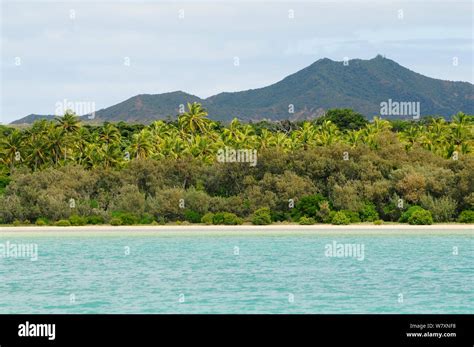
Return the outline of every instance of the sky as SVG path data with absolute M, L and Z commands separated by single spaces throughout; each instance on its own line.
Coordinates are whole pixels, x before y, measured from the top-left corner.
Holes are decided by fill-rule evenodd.
M 131 1 L 124 0 L 80 1 L 23 1 L 1 0 L 0 122 L 7 123 L 30 114 L 55 114 L 59 102 L 92 103 L 97 110 L 116 104 L 138 94 L 153 94 L 181 90 L 203 98 L 219 93 L 259 88 L 274 83 L 322 58 L 328 58 L 338 61 L 348 58 L 371 59 L 379 53 L 414 71 L 430 77 L 448 80 L 473 82 L 473 2 L 459 0 L 389 1 L 385 0 L 287 1 Z

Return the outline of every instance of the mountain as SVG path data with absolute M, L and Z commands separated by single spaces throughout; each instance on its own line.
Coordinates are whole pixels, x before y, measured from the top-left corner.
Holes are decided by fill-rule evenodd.
M 94 115 L 98 121 L 104 120 L 113 122 L 121 120 L 131 122 L 149 123 L 157 119 L 164 119 L 168 116 L 174 116 L 179 113 L 179 105 L 194 102 L 204 103 L 205 101 L 196 96 L 179 91 L 160 94 L 144 94 L 135 96 L 111 107 L 97 111 Z
M 45 119 L 50 120 L 54 119 L 55 116 L 53 115 L 44 115 L 30 114 L 18 120 L 12 122 L 9 124 L 29 124 L 34 122 L 37 120 Z
M 241 118 L 258 119 L 264 117 L 275 119 L 288 118 L 288 105 L 294 105 L 295 113 L 291 118 L 304 118 L 313 117 L 331 108 L 351 108 L 369 117 L 380 114 L 381 108 L 380 103 L 390 100 L 401 102 L 420 102 L 421 115 L 435 115 L 450 116 L 460 111 L 473 114 L 474 106 L 474 86 L 466 82 L 451 82 L 426 77 L 401 66 L 392 60 L 379 56 L 370 60 L 353 59 L 346 67 L 342 62 L 336 62 L 329 59 L 321 59 L 304 69 L 270 86 L 258 89 L 232 93 L 222 93 L 207 99 L 211 105 L 218 105 L 223 111 L 221 117 L 226 113 Z
M 324 58 L 274 84 L 261 88 L 237 92 L 227 92 L 218 94 L 205 99 L 180 91 L 161 94 L 148 94 L 138 95 L 113 106 L 97 111 L 94 121 L 120 121 L 148 123 L 154 120 L 174 117 L 178 114 L 180 105 L 184 105 L 188 102 L 199 102 L 208 110 L 210 118 L 223 121 L 228 121 L 235 117 L 245 121 L 267 119 L 275 120 L 284 119 L 298 120 L 318 117 L 331 108 L 350 108 L 371 118 L 381 113 L 381 103 L 396 102 L 420 103 L 420 115 L 438 115 L 449 117 L 460 111 L 470 114 L 474 114 L 474 85 L 467 82 L 445 81 L 424 76 L 408 69 L 391 60 L 379 55 L 371 60 L 352 59 L 346 64 Z M 31 115 L 12 123 L 30 123 Z M 403 115 L 389 115 L 388 117 L 403 118 Z

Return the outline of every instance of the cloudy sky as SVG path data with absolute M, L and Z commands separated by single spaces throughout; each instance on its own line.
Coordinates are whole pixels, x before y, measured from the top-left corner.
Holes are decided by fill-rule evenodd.
M 138 94 L 152 94 L 180 90 L 202 97 L 206 97 L 223 91 L 235 91 L 261 87 L 276 82 L 324 57 L 342 61 L 343 57 L 369 59 L 380 53 L 415 71 L 434 78 L 473 82 L 473 6 L 471 1 L 442 0 L 386 1 L 287 1 L 111 1 L 23 1 L 1 0 L 1 79 L 0 121 L 6 123 L 30 114 L 53 114 L 58 101 L 94 102 L 97 109 L 110 106 Z

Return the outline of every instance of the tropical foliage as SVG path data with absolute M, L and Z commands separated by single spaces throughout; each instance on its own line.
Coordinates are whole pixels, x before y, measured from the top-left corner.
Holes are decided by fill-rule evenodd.
M 67 220 L 72 225 L 105 223 L 126 224 L 177 221 L 200 222 L 219 224 L 239 224 L 243 219 L 259 224 L 280 221 L 298 221 L 304 216 L 302 223 L 318 222 L 343 224 L 358 220 L 370 222 L 380 220 L 409 222 L 409 216 L 402 217 L 412 205 L 428 211 L 435 222 L 455 221 L 461 213 L 474 209 L 474 117 L 459 112 L 450 123 L 441 118 L 425 118 L 419 121 L 390 121 L 377 118 L 368 123 L 351 110 L 332 110 L 318 120 L 293 123 L 288 121 L 245 124 L 235 119 L 227 125 L 208 120 L 206 110 L 194 102 L 176 121 L 156 121 L 148 126 L 123 123 L 96 125 L 83 124 L 70 112 L 52 121 L 40 120 L 24 130 L 0 125 L 0 217 L 4 223 L 25 222 L 44 224 Z M 257 151 L 256 166 L 246 162 L 218 161 L 218 152 L 224 149 Z M 429 220 L 426 213 L 419 213 L 411 219 L 417 223 Z

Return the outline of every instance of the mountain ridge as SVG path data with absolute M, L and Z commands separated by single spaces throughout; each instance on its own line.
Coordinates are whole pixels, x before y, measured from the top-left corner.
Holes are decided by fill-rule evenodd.
M 334 61 L 328 58 L 321 58 L 310 65 L 268 86 L 236 92 L 222 92 L 204 99 L 181 90 L 157 94 L 138 94 L 119 103 L 95 112 L 94 122 L 117 121 L 148 123 L 160 119 L 174 118 L 188 102 L 199 102 L 208 110 L 210 119 L 225 121 L 238 118 L 244 121 L 256 121 L 264 119 L 275 120 L 289 119 L 294 120 L 312 119 L 321 115 L 327 110 L 333 108 L 350 108 L 370 118 L 380 113 L 381 103 L 390 100 L 402 102 L 419 102 L 421 106 L 421 115 L 439 115 L 447 118 L 460 111 L 472 114 L 474 109 L 474 85 L 468 82 L 456 81 L 446 81 L 425 76 L 400 65 L 392 60 L 378 55 L 370 60 L 356 59 L 349 60 L 347 65 L 342 61 Z M 29 115 L 10 124 L 30 123 L 32 119 L 38 119 L 39 115 Z M 85 114 L 82 118 L 86 121 L 91 121 Z

